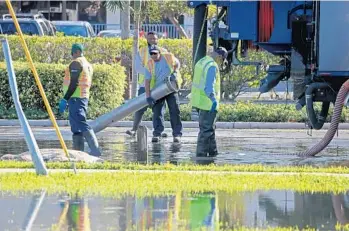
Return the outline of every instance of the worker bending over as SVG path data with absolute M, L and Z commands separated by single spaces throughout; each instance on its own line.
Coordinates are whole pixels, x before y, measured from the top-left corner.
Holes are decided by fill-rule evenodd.
M 156 33 L 154 32 L 148 32 L 147 37 L 147 43 L 148 45 L 141 48 L 138 53 L 135 60 L 136 67 L 135 70 L 137 71 L 138 75 L 138 85 L 139 87 L 138 92 L 138 96 L 144 93 L 145 91 L 144 81 L 145 79 L 144 77 L 147 64 L 150 59 L 150 54 L 149 50 L 152 45 L 157 45 L 158 43 L 158 37 Z M 144 114 L 148 108 L 148 106 L 145 107 L 137 111 L 134 115 L 133 126 L 132 130 L 127 130 L 126 133 L 127 134 L 131 136 L 135 136 L 137 130 L 142 120 L 142 118 Z M 168 51 L 164 48 L 160 47 L 159 48 L 162 53 Z M 163 137 L 167 137 L 167 133 L 162 133 L 161 136 Z M 165 112 L 165 103 L 163 109 Z
M 146 93 L 147 101 L 153 112 L 153 135 L 152 142 L 159 142 L 161 134 L 164 130 L 164 113 L 162 109 L 166 101 L 169 109 L 170 117 L 170 121 L 172 129 L 173 139 L 174 142 L 180 142 L 182 134 L 182 124 L 180 115 L 179 102 L 179 97 L 177 92 L 174 92 L 156 101 L 151 97 L 151 89 L 158 86 L 163 84 L 167 81 L 170 76 L 170 81 L 177 81 L 178 86 L 180 86 L 181 78 L 179 73 L 180 63 L 178 59 L 171 53 L 162 53 L 160 49 L 157 45 L 153 45 L 150 49 L 151 58 L 148 62 L 147 68 L 145 74 L 145 89 Z

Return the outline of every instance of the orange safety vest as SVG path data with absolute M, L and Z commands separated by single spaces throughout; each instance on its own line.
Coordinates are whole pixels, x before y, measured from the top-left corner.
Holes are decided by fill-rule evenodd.
M 144 67 L 146 67 L 149 59 L 150 59 L 149 50 L 148 46 L 144 46 L 146 47 L 142 47 L 139 51 L 142 63 Z M 144 82 L 145 76 L 141 74 L 139 74 L 138 77 L 138 84 L 143 84 Z M 160 51 L 161 53 L 165 53 L 168 51 L 164 48 L 161 48 L 160 46 Z
M 150 86 L 151 90 L 155 85 L 156 84 L 155 67 L 155 63 L 153 59 L 149 59 L 147 67 L 148 71 L 150 72 L 152 77 L 151 76 Z M 175 62 L 175 58 L 173 54 L 169 53 L 165 53 L 160 55 L 163 57 L 164 57 L 170 69 L 171 73 L 172 73 L 174 68 Z
M 92 65 L 87 61 L 85 57 L 79 57 L 73 60 L 72 61 L 72 62 L 77 61 L 81 64 L 82 68 L 82 70 L 79 77 L 78 84 L 78 85 L 71 98 L 89 98 L 90 92 L 91 82 L 92 84 L 93 69 Z M 65 95 L 69 87 L 71 79 L 70 76 L 70 71 L 69 64 L 68 66 L 65 70 L 65 75 L 63 83 L 63 91 Z

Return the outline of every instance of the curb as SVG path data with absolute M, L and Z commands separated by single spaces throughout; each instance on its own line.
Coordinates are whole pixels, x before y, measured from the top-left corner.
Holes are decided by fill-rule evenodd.
M 309 128 L 303 123 L 279 122 L 216 122 L 216 129 L 297 129 L 301 130 L 303 129 L 308 130 Z M 28 120 L 29 125 L 35 127 L 53 127 L 52 121 L 48 120 Z M 120 121 L 118 122 L 114 122 L 107 127 L 132 127 L 133 121 Z M 0 126 L 20 126 L 19 120 L 12 120 L 0 119 Z M 182 123 L 184 128 L 198 128 L 198 122 L 184 121 Z M 69 126 L 69 120 L 57 120 L 57 124 L 62 127 Z M 339 123 L 339 129 L 344 130 L 349 130 L 349 123 Z M 142 125 L 144 125 L 148 127 L 152 127 L 152 121 L 142 121 Z M 321 130 L 326 130 L 330 127 L 330 123 L 325 123 Z M 167 128 L 171 128 L 170 122 L 166 121 L 164 126 Z M 89 123 L 93 120 L 88 120 Z

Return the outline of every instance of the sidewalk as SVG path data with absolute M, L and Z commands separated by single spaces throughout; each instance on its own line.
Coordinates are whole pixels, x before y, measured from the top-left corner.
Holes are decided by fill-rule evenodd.
M 281 122 L 217 122 L 215 126 L 219 129 L 300 129 L 298 130 L 306 129 L 304 130 L 310 129 L 303 123 Z M 50 120 L 28 120 L 30 126 L 37 127 L 53 127 L 53 126 Z M 19 120 L 10 120 L 0 119 L 0 126 L 20 126 Z M 133 121 L 120 121 L 111 124 L 107 127 L 132 127 Z M 198 122 L 188 121 L 182 121 L 183 128 L 198 128 Z M 339 123 L 339 130 L 349 130 L 349 123 Z M 57 120 L 58 126 L 69 126 L 68 120 Z M 143 121 L 142 124 L 148 127 L 152 127 L 152 121 Z M 330 125 L 329 123 L 325 123 L 322 130 L 328 129 Z M 171 128 L 170 122 L 166 120 L 165 125 L 166 128 Z M 91 120 L 88 121 L 91 122 Z

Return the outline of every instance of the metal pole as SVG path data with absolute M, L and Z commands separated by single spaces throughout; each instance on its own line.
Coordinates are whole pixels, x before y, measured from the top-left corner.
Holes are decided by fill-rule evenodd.
M 71 162 L 67 147 L 65 143 L 62 135 L 59 129 L 58 125 L 56 121 L 50 105 L 47 99 L 44 89 L 42 85 L 36 69 L 35 67 L 28 48 L 26 43 L 21 29 L 14 11 L 12 7 L 11 2 L 10 0 L 6 0 L 6 3 L 13 20 L 25 53 L 27 60 L 28 61 L 33 74 L 35 79 L 35 81 L 39 89 L 41 96 L 43 99 L 46 108 L 56 131 L 56 133 L 63 149 L 67 158 L 68 158 L 69 162 Z M 77 172 L 76 169 L 75 163 L 73 161 L 72 166 L 75 174 Z
M 29 124 L 22 109 L 21 103 L 20 103 L 18 91 L 14 69 L 13 67 L 11 54 L 7 39 L 1 39 L 5 59 L 8 73 L 12 97 L 13 98 L 16 110 L 25 138 L 28 147 L 31 154 L 32 160 L 34 164 L 36 171 L 37 175 L 49 175 L 47 170 L 35 138 L 32 132 Z
M 27 217 L 23 225 L 23 229 L 26 231 L 28 231 L 32 230 L 32 226 L 36 218 L 40 208 L 42 204 L 46 194 L 46 190 L 45 190 L 43 191 L 42 191 L 40 196 L 38 199 L 38 195 L 33 196 L 29 209 Z
M 148 105 L 146 99 L 145 92 L 137 97 L 130 100 L 125 104 L 122 105 L 108 113 L 105 114 L 97 118 L 93 121 L 90 124 L 94 131 L 96 133 L 106 128 L 110 123 L 116 122 L 137 111 L 147 106 Z M 174 92 L 178 92 L 178 87 L 176 82 L 172 82 L 168 79 L 165 83 L 155 88 L 151 91 L 151 95 L 154 100 L 160 99 Z

